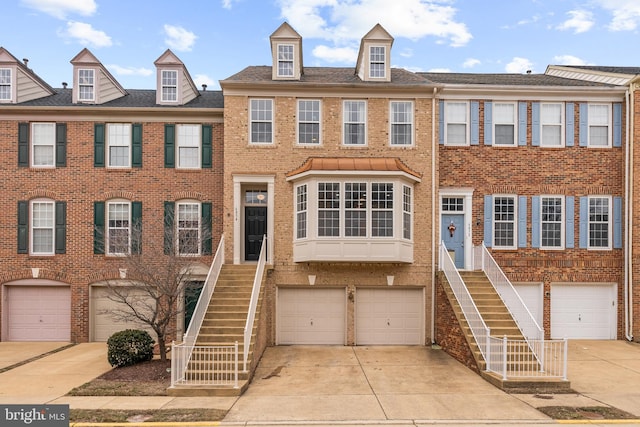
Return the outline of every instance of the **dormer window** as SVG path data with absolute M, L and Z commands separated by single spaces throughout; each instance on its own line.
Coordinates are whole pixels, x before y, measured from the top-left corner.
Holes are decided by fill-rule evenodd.
M 294 46 L 290 44 L 279 44 L 278 47 L 278 77 L 290 77 L 294 76 Z
M 162 89 L 161 87 L 162 94 L 162 102 L 176 102 L 178 99 L 177 91 L 178 89 L 178 72 L 175 70 L 162 70 Z
M 384 46 L 370 46 L 370 59 L 369 76 L 372 78 L 386 78 L 386 66 L 385 59 L 386 55 Z
M 92 69 L 79 69 L 78 72 L 78 91 L 79 89 L 78 98 L 79 101 L 95 101 L 94 70 Z
M 10 101 L 12 98 L 12 80 L 11 69 L 7 68 L 0 68 L 0 101 Z

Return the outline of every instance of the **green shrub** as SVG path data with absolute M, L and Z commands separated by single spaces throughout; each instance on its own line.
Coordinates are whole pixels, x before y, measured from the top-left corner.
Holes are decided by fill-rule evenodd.
M 151 337 L 148 332 L 141 330 L 127 329 L 113 334 L 107 341 L 108 349 L 108 361 L 112 367 L 123 367 L 150 360 L 153 358 L 153 351 L 154 341 Z

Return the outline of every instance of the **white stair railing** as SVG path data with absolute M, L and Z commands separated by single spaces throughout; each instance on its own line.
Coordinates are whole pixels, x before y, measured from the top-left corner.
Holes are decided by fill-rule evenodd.
M 252 292 L 246 323 L 244 329 L 243 361 L 243 371 L 247 373 L 247 365 L 250 346 L 258 300 L 260 295 L 261 287 L 266 261 L 267 236 L 264 235 L 262 245 L 259 257 L 253 284 Z

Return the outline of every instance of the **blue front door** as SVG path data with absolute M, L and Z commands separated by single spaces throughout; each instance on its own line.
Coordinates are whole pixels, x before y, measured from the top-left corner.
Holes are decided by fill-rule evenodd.
M 454 251 L 454 263 L 457 268 L 464 268 L 464 214 L 447 214 L 442 216 L 441 229 L 441 238 L 449 252 Z

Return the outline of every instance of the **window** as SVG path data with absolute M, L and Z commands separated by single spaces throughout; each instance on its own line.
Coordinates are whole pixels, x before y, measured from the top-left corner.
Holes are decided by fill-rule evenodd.
M 589 211 L 588 228 L 589 240 L 588 247 L 592 249 L 610 249 L 611 222 L 610 219 L 611 205 L 609 197 L 589 197 Z
M 494 247 L 503 248 L 516 248 L 516 242 L 516 200 L 514 196 L 493 196 L 494 203 L 493 210 Z
M 252 99 L 250 102 L 250 143 L 259 144 L 271 144 L 273 141 L 273 101 L 270 99 Z
M 161 75 L 161 80 L 162 102 L 176 102 L 178 99 L 177 93 L 178 91 L 178 72 L 175 70 L 162 70 Z
M 563 136 L 563 105 L 560 103 L 541 103 L 540 108 L 541 146 L 548 147 L 561 147 L 564 145 Z
M 177 142 L 176 146 L 177 164 L 177 168 L 190 169 L 195 169 L 200 168 L 201 163 L 200 160 L 200 146 L 201 136 L 200 135 L 201 125 L 182 124 L 177 126 Z
M 294 45 L 278 45 L 278 76 L 283 77 L 292 77 L 294 74 Z
M 55 151 L 56 129 L 55 123 L 32 123 L 32 152 L 31 165 L 34 167 L 55 167 Z
M 130 202 L 109 202 L 107 206 L 107 229 L 106 242 L 107 254 L 112 255 L 125 255 L 130 253 L 130 239 L 131 235 L 130 222 Z
M 371 199 L 372 211 L 372 236 L 377 237 L 389 237 L 393 236 L 393 184 L 389 183 L 372 183 L 372 195 Z
M 345 220 L 344 233 L 345 237 L 361 237 L 367 235 L 367 187 L 366 183 L 345 183 L 344 194 L 345 192 Z
M 0 101 L 10 101 L 12 98 L 12 76 L 11 69 L 4 68 L 0 68 Z
M 107 141 L 108 147 L 107 151 L 109 167 L 131 167 L 131 162 L 130 154 L 131 152 L 131 124 L 107 124 Z
M 366 101 L 344 101 L 343 108 L 344 138 L 344 145 L 366 145 Z
M 547 196 L 542 196 L 540 199 L 541 213 L 541 248 L 557 249 L 563 247 L 563 197 Z
M 54 243 L 55 235 L 54 231 L 55 225 L 55 202 L 46 200 L 34 200 L 31 204 L 31 253 L 38 255 L 54 255 Z
M 391 140 L 391 145 L 412 145 L 413 127 L 413 103 L 409 101 L 392 101 L 390 104 Z
M 449 212 L 464 212 L 464 198 L 460 197 L 442 197 L 442 211 Z
M 386 75 L 385 50 L 385 46 L 371 46 L 370 49 L 370 63 L 369 76 L 372 78 L 384 78 Z
M 320 144 L 320 120 L 321 122 L 320 104 L 320 100 L 298 100 L 298 144 Z
M 409 240 L 413 237 L 411 235 L 412 225 L 412 191 L 411 187 L 407 186 L 403 186 L 403 238 Z
M 176 220 L 177 228 L 177 246 L 179 255 L 200 255 L 200 203 L 188 202 L 177 203 L 177 216 Z
M 493 110 L 495 145 L 500 146 L 514 146 L 517 140 L 516 133 L 516 103 L 494 103 Z
M 611 144 L 611 128 L 610 124 L 611 110 L 611 104 L 589 104 L 588 109 L 588 146 L 593 147 L 609 147 Z
M 94 80 L 94 69 L 78 69 L 78 101 L 95 101 Z
M 318 237 L 335 237 L 340 236 L 340 183 L 318 183 Z
M 468 104 L 464 102 L 445 102 L 445 133 L 446 135 L 445 144 L 450 145 L 466 145 L 468 142 L 467 118 L 468 114 Z
M 303 239 L 307 237 L 307 207 L 308 203 L 307 186 L 306 184 L 297 187 L 296 192 L 296 239 Z

